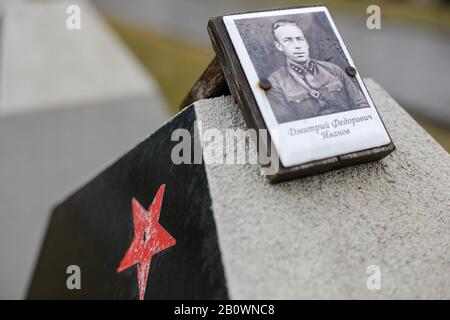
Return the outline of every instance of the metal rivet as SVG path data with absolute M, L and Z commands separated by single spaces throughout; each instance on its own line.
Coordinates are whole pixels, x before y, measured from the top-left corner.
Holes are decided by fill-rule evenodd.
M 263 90 L 267 91 L 271 89 L 271 84 L 269 80 L 265 78 L 261 78 L 263 79 L 260 79 L 259 85 Z
M 347 74 L 352 77 L 355 77 L 357 73 L 356 67 L 355 69 L 353 66 L 348 66 L 346 69 Z

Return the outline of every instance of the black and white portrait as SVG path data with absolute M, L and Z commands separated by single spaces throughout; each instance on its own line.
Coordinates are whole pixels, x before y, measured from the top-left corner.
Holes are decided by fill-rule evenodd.
M 238 81 L 247 81 L 248 86 L 237 83 L 237 89 L 249 106 L 256 106 L 260 112 L 253 117 L 261 116 L 268 131 L 284 168 L 336 156 L 386 145 L 391 141 L 382 121 L 360 75 L 356 70 L 352 59 L 327 8 L 322 6 L 309 7 L 262 11 L 226 16 L 222 20 L 233 48 L 226 53 L 231 57 L 235 54 L 244 75 L 239 77 Z M 255 112 L 254 108 L 246 108 L 242 104 L 247 113 Z
M 267 16 L 235 20 L 236 27 L 259 79 L 263 79 L 271 87 L 266 89 L 265 93 L 277 122 L 282 123 L 322 116 L 352 110 L 370 107 L 368 101 L 356 79 L 344 71 L 351 65 L 333 28 L 324 12 L 311 12 L 305 13 Z

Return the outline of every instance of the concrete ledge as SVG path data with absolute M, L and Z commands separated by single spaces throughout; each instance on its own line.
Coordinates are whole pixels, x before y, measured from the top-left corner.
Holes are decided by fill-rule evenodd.
M 419 298 L 450 299 L 450 291 L 450 158 L 449 154 L 428 135 L 394 100 L 373 81 L 365 81 L 397 148 L 392 155 L 378 162 L 344 169 L 314 177 L 273 185 L 264 182 L 258 165 L 206 165 L 206 169 L 228 290 L 230 298 L 239 299 L 394 298 L 398 299 Z M 195 106 L 198 121 L 202 121 L 203 128 L 245 128 L 241 113 L 230 96 L 197 102 Z M 366 287 L 368 265 L 378 265 L 381 271 L 381 289 L 372 291 Z
M 121 100 L 126 97 L 147 96 L 160 96 L 158 86 L 110 30 L 90 2 L 83 0 L 67 1 L 46 0 L 42 1 L 5 2 L 2 20 L 2 53 L 0 57 L 0 115 L 34 112 L 49 109 L 70 107 L 76 105 L 90 105 L 116 99 Z M 66 26 L 66 21 L 70 15 L 65 12 L 69 5 L 79 5 L 81 12 L 81 30 L 69 30 Z

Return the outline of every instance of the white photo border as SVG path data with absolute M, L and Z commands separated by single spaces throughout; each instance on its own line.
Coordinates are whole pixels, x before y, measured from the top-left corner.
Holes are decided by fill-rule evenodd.
M 359 74 L 355 77 L 359 86 L 368 102 L 370 107 L 288 122 L 278 124 L 266 94 L 259 86 L 259 78 L 235 22 L 236 20 L 267 17 L 324 12 L 338 40 L 347 60 L 351 66 L 355 65 L 327 8 L 323 6 L 302 8 L 285 9 L 224 16 L 223 20 L 229 35 L 242 66 L 248 82 L 270 134 L 283 166 L 289 167 L 336 156 L 383 146 L 389 144 L 391 140 L 370 96 Z M 317 134 L 311 133 L 305 134 L 301 137 L 291 137 L 287 131 L 292 128 L 297 129 L 318 125 L 348 116 L 352 118 L 371 115 L 373 121 L 352 128 L 353 134 L 325 140 L 320 140 Z

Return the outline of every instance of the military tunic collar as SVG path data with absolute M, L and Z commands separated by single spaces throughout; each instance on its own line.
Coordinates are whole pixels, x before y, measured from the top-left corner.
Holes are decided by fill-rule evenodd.
M 317 67 L 315 63 L 312 59 L 309 59 L 304 65 L 298 64 L 291 61 L 288 61 L 288 65 L 289 65 L 291 69 L 303 76 L 304 76 L 306 72 L 310 73 L 310 74 L 314 75 L 316 71 L 316 67 Z

